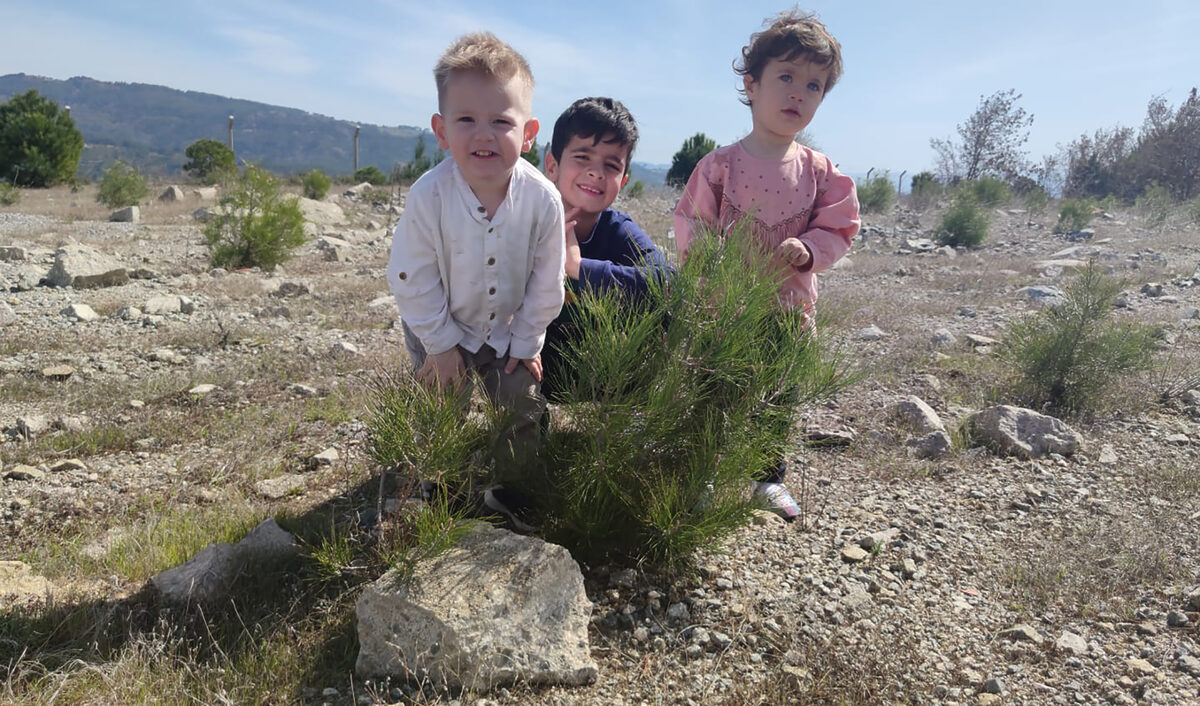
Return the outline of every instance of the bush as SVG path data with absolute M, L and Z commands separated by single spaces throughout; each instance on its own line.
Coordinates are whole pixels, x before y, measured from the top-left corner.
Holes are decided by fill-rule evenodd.
M 272 175 L 257 166 L 250 165 L 240 177 L 233 181 L 220 201 L 219 214 L 203 228 L 205 239 L 212 251 L 210 260 L 212 265 L 229 269 L 256 266 L 268 271 L 290 258 L 292 250 L 305 242 L 303 227 L 304 219 L 296 202 L 281 195 L 278 182 Z
M 1044 213 L 1049 203 L 1049 197 L 1046 191 L 1042 187 L 1037 187 L 1025 193 L 1024 200 L 1025 209 L 1032 215 L 1040 215 Z
M 957 247 L 977 247 L 985 241 L 990 224 L 988 217 L 984 210 L 971 198 L 959 196 L 943 215 L 938 228 L 938 240 L 941 244 Z
M 919 209 L 926 208 L 942 195 L 943 187 L 932 172 L 926 171 L 914 175 L 911 180 L 909 198 L 913 207 Z
M 845 383 L 839 356 L 829 354 L 798 315 L 783 315 L 777 310 L 778 280 L 749 241 L 749 228 L 739 227 L 730 238 L 697 238 L 683 266 L 667 287 L 654 283 L 644 306 L 633 307 L 615 292 L 585 293 L 579 301 L 580 329 L 563 352 L 565 364 L 580 372 L 579 380 L 559 380 L 563 398 L 537 457 L 507 464 L 477 455 L 496 435 L 464 415 L 454 401 L 455 416 L 443 420 L 402 389 L 371 422 L 376 461 L 387 467 L 398 465 L 425 475 L 475 475 L 495 461 L 494 481 L 512 483 L 541 500 L 537 524 L 548 539 L 566 546 L 579 562 L 612 561 L 670 570 L 685 569 L 699 551 L 748 522 L 755 504 L 746 491 L 753 477 L 787 448 L 790 427 L 800 409 Z
M 1083 199 L 1064 199 L 1061 204 L 1059 218 L 1053 229 L 1053 233 L 1062 234 L 1073 233 L 1084 229 L 1089 225 L 1096 212 L 1096 206 L 1090 201 Z
M 979 206 L 992 207 L 1001 205 L 1010 202 L 1012 197 L 1010 188 L 1007 183 L 994 177 L 985 176 L 979 179 L 963 182 L 958 186 L 960 190 L 971 197 Z
M 1122 287 L 1121 283 L 1103 274 L 1100 267 L 1093 261 L 1072 280 L 1066 289 L 1064 302 L 1057 306 L 1048 306 L 1035 315 L 1013 325 L 1004 337 L 1001 356 L 1015 367 L 1018 377 L 1011 391 L 1020 401 L 1036 408 L 1048 408 L 1054 411 L 1082 412 L 1091 410 L 1102 393 L 1111 387 L 1113 380 L 1126 373 L 1149 368 L 1155 342 L 1150 327 L 1134 324 L 1119 324 L 1112 319 L 1113 304 Z
M 395 165 L 392 172 L 390 182 L 394 184 L 410 184 L 414 182 L 427 171 L 437 164 L 441 162 L 445 154 L 439 149 L 432 159 L 426 154 L 426 143 L 422 134 L 415 145 L 413 158 L 409 163 Z
M 71 180 L 77 171 L 84 144 L 83 137 L 71 117 L 54 102 L 41 96 L 36 90 L 29 90 L 0 105 L 0 180 L 15 186 L 44 187 Z
M 317 200 L 323 199 L 327 194 L 332 184 L 332 179 L 319 170 L 315 169 L 304 175 L 302 182 L 303 195 L 307 198 Z
M 17 204 L 20 200 L 20 190 L 11 184 L 4 182 L 0 182 L 0 205 L 8 206 Z
M 635 199 L 640 198 L 644 195 L 645 185 L 641 179 L 631 181 L 625 189 L 625 195 L 630 198 Z
M 358 183 L 366 182 L 374 186 L 380 186 L 386 184 L 387 180 L 386 176 L 374 165 L 370 165 L 357 170 L 353 175 L 353 180 Z
M 213 184 L 236 176 L 236 164 L 234 152 L 225 144 L 213 139 L 201 139 L 188 146 L 185 151 L 188 161 L 183 166 L 183 170 L 206 184 Z
M 1160 231 L 1165 227 L 1172 211 L 1173 201 L 1168 191 L 1156 182 L 1150 182 L 1135 200 L 1134 207 L 1140 213 L 1147 228 L 1151 230 Z
M 133 167 L 118 160 L 110 168 L 106 170 L 99 184 L 99 190 L 96 200 L 100 203 L 110 208 L 121 208 L 138 204 L 148 193 L 148 188 L 144 177 Z
M 895 203 L 895 193 L 888 172 L 884 173 L 866 180 L 858 186 L 857 193 L 861 209 L 865 213 L 888 213 Z

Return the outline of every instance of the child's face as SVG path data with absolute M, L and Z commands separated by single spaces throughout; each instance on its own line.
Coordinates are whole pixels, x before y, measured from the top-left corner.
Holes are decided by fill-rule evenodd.
M 557 186 L 565 206 L 569 208 L 579 208 L 584 214 L 597 214 L 612 205 L 626 179 L 626 167 L 629 149 L 627 145 L 609 141 L 613 135 L 606 135 L 597 143 L 594 136 L 586 137 L 572 136 L 563 149 L 561 161 L 555 159 L 552 153 L 546 156 L 546 175 Z
M 505 188 L 520 154 L 531 147 L 538 131 L 538 121 L 530 116 L 528 88 L 517 76 L 505 82 L 476 72 L 459 72 L 449 78 L 443 96 L 440 113 L 433 116 L 431 122 L 439 147 L 449 152 L 470 186 L 476 189 Z
M 792 139 L 811 122 L 824 97 L 824 92 L 828 79 L 828 69 L 802 58 L 786 61 L 776 58 L 768 61 L 762 72 L 761 79 L 756 81 L 749 75 L 744 77 L 745 92 L 750 101 L 755 130 L 762 130 L 772 135 Z

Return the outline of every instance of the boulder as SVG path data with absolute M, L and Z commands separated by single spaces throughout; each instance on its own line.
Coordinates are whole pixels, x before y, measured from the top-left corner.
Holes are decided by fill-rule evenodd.
M 910 438 L 906 443 L 906 447 L 915 458 L 922 459 L 935 459 L 944 457 L 950 454 L 952 450 L 952 440 L 946 431 L 934 431 L 922 436 Z
M 26 602 L 32 600 L 41 600 L 47 598 L 51 590 L 51 584 L 43 577 L 33 573 L 25 563 L 18 561 L 0 561 L 0 602 L 9 605 L 19 602 Z
M 176 202 L 184 200 L 184 192 L 178 185 L 169 185 L 159 196 L 157 200 L 167 202 Z
M 87 304 L 76 303 L 72 303 L 59 312 L 65 316 L 83 322 L 95 321 L 101 317 Z
M 425 680 L 447 688 L 482 692 L 512 683 L 581 685 L 595 680 L 597 669 L 589 654 L 588 629 L 592 606 L 586 595 L 579 567 L 563 547 L 480 524 L 455 547 L 437 557 L 416 564 L 408 581 L 400 571 L 392 570 L 362 592 L 356 607 L 360 648 L 355 670 L 362 676 Z
M 0 327 L 8 326 L 16 322 L 17 318 L 15 313 L 7 303 L 0 301 Z
M 218 191 L 216 187 L 211 186 L 209 187 L 201 187 L 193 190 L 192 194 L 195 199 L 206 201 L 216 200 L 218 196 Z
M 1060 420 L 1028 409 L 1007 405 L 997 405 L 972 414 L 967 420 L 972 436 L 1002 453 L 1027 458 L 1041 457 L 1053 453 L 1069 456 L 1081 447 L 1083 440 L 1081 436 Z
M 344 240 L 330 236 L 322 236 L 317 239 L 316 244 L 317 249 L 323 252 L 325 261 L 344 262 L 348 259 L 350 244 Z
M 129 206 L 110 213 L 109 222 L 117 222 L 138 223 L 140 220 L 140 210 L 138 206 Z
M 245 572 L 255 570 L 290 559 L 298 553 L 299 546 L 293 535 L 280 528 L 273 519 L 266 519 L 236 544 L 222 543 L 209 545 L 183 564 L 152 577 L 149 584 L 167 601 L 177 603 L 207 603 L 225 596 L 235 580 Z
M 925 402 L 913 394 L 896 401 L 893 405 L 892 410 L 893 417 L 901 424 L 918 432 L 925 433 L 937 431 L 945 431 L 945 426 L 937 413 Z
M 126 285 L 129 279 L 127 270 L 114 259 L 89 246 L 78 244 L 70 244 L 59 248 L 56 252 L 54 265 L 46 276 L 48 283 L 53 286 L 65 287 L 69 286 L 79 289 Z
M 341 207 L 334 203 L 312 200 L 301 196 L 297 201 L 297 205 L 307 221 L 320 225 L 332 226 L 346 221 L 345 215 Z
M 194 312 L 194 303 L 189 297 L 178 295 L 162 295 L 149 298 L 141 308 L 144 314 L 157 316 L 174 313 L 190 314 Z

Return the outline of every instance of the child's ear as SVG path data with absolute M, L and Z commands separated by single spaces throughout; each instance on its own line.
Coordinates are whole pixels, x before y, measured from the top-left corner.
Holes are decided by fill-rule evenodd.
M 629 180 L 630 179 L 630 175 L 631 174 L 627 173 L 623 176 L 621 183 L 621 187 L 623 188 Z
M 552 152 L 547 152 L 544 162 L 544 173 L 551 182 L 556 183 L 557 181 L 558 164 Z
M 540 124 L 537 118 L 531 118 L 524 124 L 524 131 L 522 147 L 522 152 L 528 152 L 532 147 L 536 139 L 540 126 Z
M 446 135 L 446 126 L 445 119 L 439 114 L 434 114 L 431 118 L 431 128 L 436 138 L 439 149 L 448 150 L 449 146 Z
M 744 92 L 747 100 L 753 102 L 753 94 L 757 86 L 757 83 L 751 75 L 747 74 L 743 76 L 743 82 Z

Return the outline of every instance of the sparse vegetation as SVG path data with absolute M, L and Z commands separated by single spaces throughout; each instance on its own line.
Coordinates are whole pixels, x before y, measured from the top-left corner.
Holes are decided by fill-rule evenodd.
M 640 198 L 644 195 L 645 185 L 643 181 L 639 179 L 640 180 L 632 180 L 625 188 L 624 192 L 627 197 L 634 199 Z
M 354 172 L 353 177 L 353 181 L 360 183 L 365 182 L 374 186 L 381 186 L 387 184 L 387 177 L 374 165 L 369 165 Z
M 1104 274 L 1100 266 L 1092 261 L 1066 286 L 1064 303 L 1046 307 L 1036 314 L 1012 325 L 1004 338 L 1004 356 L 1019 374 L 1011 390 L 1013 398 L 1036 408 L 1079 413 L 1094 411 L 1101 395 L 1117 377 L 1149 368 L 1154 347 L 1152 331 L 1145 326 L 1113 320 L 1113 303 L 1121 290 L 1120 282 Z
M 951 206 L 943 215 L 937 231 L 940 244 L 956 247 L 977 247 L 985 241 L 988 233 L 989 221 L 986 213 L 971 197 L 959 196 L 954 201 Z
M 236 175 L 236 165 L 234 152 L 225 144 L 212 139 L 201 139 L 186 147 L 185 154 L 188 160 L 183 166 L 184 171 L 206 184 L 214 184 Z
M 877 175 L 858 184 L 857 193 L 861 210 L 865 213 L 888 213 L 895 203 L 895 191 L 889 175 L 886 171 L 882 174 Z
M 35 90 L 29 90 L 0 105 L 0 181 L 17 186 L 45 187 L 70 181 L 76 173 L 84 144 L 83 137 L 71 117 L 54 102 L 42 96 Z
M 426 154 L 426 144 L 423 135 L 418 138 L 412 160 L 403 164 L 397 164 L 393 171 L 391 183 L 396 184 L 411 184 L 427 171 L 444 159 L 444 153 L 439 149 L 432 159 Z
M 145 178 L 133 167 L 117 160 L 105 173 L 99 184 L 99 191 L 97 197 L 98 202 L 110 208 L 120 208 L 136 205 L 149 194 Z
M 937 154 L 937 174 L 948 183 L 962 179 L 970 181 L 989 175 L 1009 182 L 1026 172 L 1029 165 L 1022 147 L 1028 139 L 1033 117 L 1017 104 L 1022 95 L 1011 89 L 980 98 L 980 104 L 971 116 L 957 127 L 958 139 L 932 139 L 931 145 Z
M 1077 232 L 1087 228 L 1096 213 L 1096 206 L 1088 200 L 1076 199 L 1063 199 L 1060 205 L 1059 218 L 1053 229 L 1054 233 L 1064 234 Z
M 221 199 L 219 214 L 204 227 L 204 236 L 211 250 L 211 262 L 214 266 L 236 268 L 257 266 L 269 271 L 288 259 L 294 249 L 304 243 L 303 216 L 294 200 L 283 198 L 277 180 L 266 171 L 252 165 L 231 185 Z
M 1150 182 L 1135 201 L 1134 207 L 1140 213 L 1147 228 L 1154 231 L 1160 231 L 1166 226 L 1173 209 L 1173 201 L 1167 190 L 1155 182 Z
M 7 182 L 0 181 L 0 206 L 10 206 L 19 203 L 21 194 L 19 189 Z
M 965 194 L 982 207 L 995 207 L 1008 203 L 1012 197 L 1011 189 L 1003 180 L 990 176 L 984 176 L 977 179 L 963 182 L 958 185 L 959 192 Z
M 305 174 L 302 180 L 303 195 L 307 198 L 317 200 L 324 199 L 332 185 L 332 179 L 319 170 L 315 169 Z
M 915 174 L 912 178 L 910 186 L 909 200 L 914 208 L 921 210 L 928 208 L 943 192 L 943 187 L 932 172 L 926 171 Z

